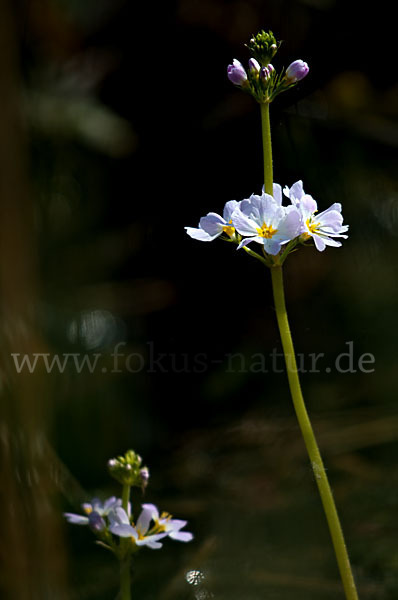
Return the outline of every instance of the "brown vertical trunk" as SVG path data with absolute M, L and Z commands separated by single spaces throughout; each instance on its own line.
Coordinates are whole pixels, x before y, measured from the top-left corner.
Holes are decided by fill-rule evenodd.
M 45 448 L 45 437 L 49 416 L 49 408 L 46 390 L 46 375 L 42 373 L 17 373 L 11 355 L 43 351 L 43 343 L 36 320 L 38 301 L 37 270 L 37 253 L 34 206 L 29 192 L 25 137 L 21 115 L 21 99 L 18 74 L 17 37 L 11 0 L 0 0 L 0 355 L 1 359 L 0 374 L 0 510 L 3 532 L 0 552 L 4 571 L 1 576 L 5 598 L 26 599 L 63 598 L 63 557 L 58 518 L 53 508 L 54 489 L 49 473 L 49 462 Z

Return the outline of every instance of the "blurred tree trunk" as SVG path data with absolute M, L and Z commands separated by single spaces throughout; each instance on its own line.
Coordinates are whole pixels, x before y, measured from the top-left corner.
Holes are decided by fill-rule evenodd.
M 38 306 L 38 273 L 34 207 L 29 192 L 27 150 L 20 105 L 21 99 L 19 80 L 18 45 L 13 0 L 0 0 L 0 354 L 1 358 L 0 373 L 0 490 L 2 541 L 0 549 L 2 562 L 1 585 L 4 589 L 4 597 L 19 599 L 59 599 L 64 597 L 64 570 L 63 547 L 59 525 L 60 521 L 54 510 L 55 491 L 50 474 L 50 461 L 46 453 L 46 430 L 49 420 L 48 392 L 46 392 L 46 375 L 42 373 L 17 373 L 11 354 L 40 352 L 44 350 L 37 322 Z

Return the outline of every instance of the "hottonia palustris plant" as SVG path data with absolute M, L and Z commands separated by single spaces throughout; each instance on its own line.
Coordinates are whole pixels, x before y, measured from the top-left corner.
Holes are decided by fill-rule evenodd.
M 347 238 L 348 225 L 343 225 L 340 203 L 335 203 L 319 214 L 316 200 L 304 192 L 302 180 L 282 190 L 281 186 L 273 182 L 273 169 L 269 111 L 270 103 L 281 93 L 293 87 L 309 73 L 309 67 L 303 60 L 296 60 L 285 70 L 278 71 L 271 63 L 280 45 L 271 32 L 260 31 L 246 45 L 251 55 L 247 69 L 236 59 L 228 66 L 227 75 L 233 84 L 253 97 L 260 104 L 262 131 L 264 170 L 264 185 L 261 195 L 252 194 L 249 198 L 239 201 L 231 200 L 225 204 L 222 215 L 212 212 L 201 218 L 198 228 L 186 227 L 187 234 L 198 241 L 210 242 L 217 238 L 235 244 L 270 269 L 277 318 L 284 354 L 291 396 L 310 460 L 328 523 L 347 600 L 354 600 L 358 598 L 341 526 L 332 493 L 304 401 L 300 385 L 294 349 L 286 309 L 283 282 L 282 266 L 289 254 L 303 245 L 313 243 L 318 251 L 323 252 L 327 246 L 338 247 L 342 244 L 337 238 Z M 260 246 L 259 253 L 247 246 L 254 243 Z M 283 206 L 283 195 L 289 204 Z
M 189 532 L 182 530 L 188 522 L 178 519 L 173 519 L 169 513 L 160 513 L 154 504 L 143 504 L 139 515 L 135 521 L 130 499 L 130 492 L 132 487 L 146 488 L 149 478 L 149 471 L 147 467 L 143 466 L 141 457 L 130 449 L 122 456 L 108 460 L 109 473 L 122 485 L 122 498 L 112 497 L 102 502 L 98 499 L 94 499 L 89 503 L 82 503 L 83 514 L 65 513 L 65 517 L 70 523 L 80 525 L 87 525 L 97 538 L 97 543 L 114 553 L 120 563 L 120 600 L 131 600 L 131 564 L 133 555 L 142 547 L 157 549 L 161 548 L 165 538 L 169 537 L 176 541 L 189 542 L 194 536 Z

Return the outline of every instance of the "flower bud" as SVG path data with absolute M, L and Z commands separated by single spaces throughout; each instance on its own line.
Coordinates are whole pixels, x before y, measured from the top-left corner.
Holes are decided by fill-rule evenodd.
M 119 456 L 113 459 L 110 459 L 107 464 L 110 473 L 117 481 L 123 485 L 135 486 L 143 488 L 143 481 L 146 476 L 146 483 L 149 477 L 149 472 L 147 467 L 142 467 L 142 458 L 132 450 L 128 450 L 124 456 Z M 144 477 L 142 474 L 144 471 Z
M 248 62 L 249 68 L 249 70 L 253 73 L 259 73 L 259 72 L 261 68 L 258 62 L 255 58 L 250 58 Z
M 301 80 L 308 74 L 309 70 L 308 64 L 301 60 L 297 60 L 292 62 L 286 70 L 285 77 L 285 81 L 289 84 L 295 83 Z
M 93 511 L 89 514 L 88 519 L 88 523 L 90 528 L 95 532 L 100 532 L 104 530 L 106 526 L 104 520 L 97 511 Z
M 270 64 L 266 65 L 268 66 L 262 68 L 260 73 L 260 77 L 264 82 L 268 81 L 272 74 L 274 70 L 275 71 L 274 67 Z
M 228 79 L 235 85 L 242 86 L 246 83 L 247 79 L 247 75 L 245 70 L 242 64 L 236 59 L 234 59 L 232 64 L 228 65 L 227 72 Z
M 249 43 L 246 46 L 254 57 L 259 62 L 261 66 L 267 66 L 277 51 L 280 44 L 278 44 L 273 33 L 270 31 L 266 32 L 262 30 L 250 39 Z
M 142 489 L 144 490 L 146 487 L 148 483 L 149 477 L 149 471 L 147 467 L 143 467 L 140 471 L 140 474 L 142 482 Z

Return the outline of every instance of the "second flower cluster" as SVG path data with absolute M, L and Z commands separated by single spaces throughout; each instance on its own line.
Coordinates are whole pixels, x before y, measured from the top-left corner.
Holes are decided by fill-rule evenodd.
M 95 533 L 102 545 L 119 555 L 122 548 L 116 544 L 113 536 L 121 538 L 127 538 L 129 542 L 128 546 L 124 548 L 125 552 L 131 552 L 143 546 L 155 549 L 163 547 L 159 540 L 169 537 L 175 540 L 185 542 L 191 541 L 193 537 L 192 533 L 182 530 L 188 521 L 173 518 L 167 513 L 160 514 L 156 506 L 152 504 L 143 504 L 141 512 L 136 522 L 132 522 L 131 507 L 129 502 L 127 511 L 122 508 L 122 500 L 113 496 L 103 503 L 94 498 L 91 503 L 84 503 L 82 506 L 84 514 L 63 513 L 68 522 L 77 525 L 87 525 Z

